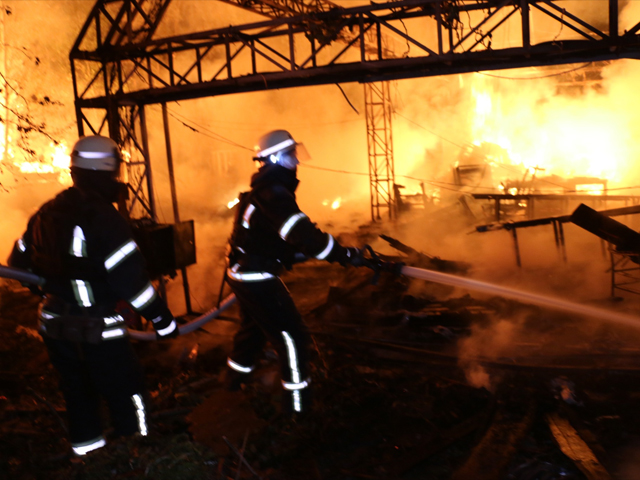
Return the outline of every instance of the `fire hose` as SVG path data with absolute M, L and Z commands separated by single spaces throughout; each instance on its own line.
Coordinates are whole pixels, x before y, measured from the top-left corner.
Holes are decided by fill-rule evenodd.
M 377 254 L 367 245 L 366 248 L 372 257 L 368 259 L 369 266 L 379 275 L 382 270 L 395 274 L 465 289 L 512 299 L 525 304 L 529 304 L 603 320 L 609 321 L 633 327 L 640 328 L 640 317 L 597 307 L 585 305 L 551 296 L 543 295 L 458 276 L 427 269 L 407 266 L 402 263 L 382 261 Z
M 449 274 L 427 269 L 408 266 L 398 262 L 389 262 L 381 260 L 376 252 L 366 245 L 365 249 L 369 251 L 371 258 L 366 258 L 366 266 L 375 271 L 374 284 L 382 271 L 408 277 L 461 288 L 511 299 L 524 303 L 617 323 L 633 327 L 640 328 L 640 319 L 636 316 L 578 303 L 551 296 L 543 295 Z M 179 327 L 181 335 L 192 332 L 218 316 L 236 302 L 235 295 L 231 294 L 222 301 L 219 306 L 210 310 L 199 317 Z M 0 277 L 15 279 L 22 282 L 37 285 L 44 285 L 44 279 L 30 272 L 23 270 L 0 265 Z M 151 341 L 156 339 L 155 332 L 144 332 L 136 330 L 129 330 L 130 335 L 137 340 Z
M 218 307 L 212 309 L 195 319 L 185 324 L 179 326 L 180 335 L 182 335 L 195 331 L 213 319 L 216 318 L 235 303 L 236 299 L 235 294 L 231 294 L 222 301 Z M 148 341 L 156 341 L 156 334 L 152 331 L 142 331 L 129 329 L 129 333 L 131 337 L 137 340 Z
M 216 307 L 187 323 L 179 326 L 180 335 L 190 333 L 200 328 L 205 324 L 217 317 L 235 303 L 236 299 L 234 294 L 230 294 Z M 44 278 L 26 270 L 0 265 L 0 277 L 17 280 L 23 284 L 27 284 L 37 286 L 42 286 L 45 282 Z M 156 340 L 156 336 L 155 332 L 129 329 L 130 336 L 135 339 L 145 341 L 152 341 Z
M 17 280 L 24 284 L 28 284 L 38 286 L 42 286 L 45 282 L 44 278 L 33 273 L 25 270 L 6 266 L 0 265 L 0 277 L 5 278 Z

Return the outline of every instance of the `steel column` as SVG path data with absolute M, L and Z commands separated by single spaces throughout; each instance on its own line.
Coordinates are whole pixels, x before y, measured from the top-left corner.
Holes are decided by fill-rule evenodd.
M 173 209 L 174 219 L 174 223 L 179 223 L 180 219 L 175 181 L 174 168 L 172 153 L 168 115 L 166 103 L 162 103 L 162 109 L 164 130 L 168 168 L 170 183 Z M 193 313 L 190 298 L 190 291 L 186 267 L 182 267 L 181 269 L 186 307 L 189 314 Z
M 150 209 L 151 218 L 156 224 L 158 220 L 157 215 L 153 182 L 150 160 L 147 126 L 145 109 L 145 105 L 138 105 L 139 111 L 142 145 L 142 149 L 141 153 L 144 159 L 144 165 L 146 173 L 148 197 Z

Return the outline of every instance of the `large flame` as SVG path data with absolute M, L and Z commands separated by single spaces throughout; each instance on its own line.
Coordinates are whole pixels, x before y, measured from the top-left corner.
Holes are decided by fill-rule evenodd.
M 619 114 L 607 108 L 594 92 L 588 92 L 584 99 L 556 96 L 549 88 L 547 97 L 541 96 L 540 89 L 519 89 L 517 94 L 506 99 L 500 92 L 494 89 L 494 84 L 478 75 L 471 90 L 475 106 L 472 122 L 472 132 L 477 146 L 484 142 L 497 145 L 507 151 L 511 165 L 520 167 L 523 176 L 556 175 L 562 177 L 592 177 L 620 182 L 622 174 L 621 165 L 629 161 L 628 135 L 623 134 L 628 130 Z M 594 185 L 590 187 L 581 186 L 581 190 L 601 193 L 602 185 Z

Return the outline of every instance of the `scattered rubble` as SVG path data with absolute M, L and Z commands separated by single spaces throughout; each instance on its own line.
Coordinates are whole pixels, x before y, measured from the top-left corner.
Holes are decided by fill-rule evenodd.
M 287 420 L 279 412 L 279 384 L 275 354 L 266 351 L 252 381 L 240 392 L 224 392 L 220 378 L 231 343 L 228 320 L 213 321 L 207 328 L 180 338 L 172 345 L 133 343 L 145 367 L 150 398 L 150 436 L 118 440 L 80 460 L 71 457 L 65 434 L 65 408 L 42 342 L 35 332 L 36 298 L 12 280 L 0 286 L 0 330 L 4 336 L 0 349 L 0 477 L 16 479 L 148 478 L 161 479 L 263 479 L 267 480 L 336 479 L 524 480 L 634 478 L 627 473 L 634 460 L 631 449 L 640 435 L 637 401 L 640 396 L 640 349 L 636 348 L 639 334 L 602 325 L 586 329 L 582 320 L 497 298 L 478 299 L 438 285 L 417 290 L 411 280 L 384 273 L 373 286 L 371 271 L 308 261 L 287 274 L 286 281 L 313 335 L 312 382 L 316 410 L 309 415 Z M 501 345 L 497 344 L 499 320 L 517 319 Z M 406 249 L 398 260 L 420 259 L 420 253 Z M 482 348 L 470 349 L 475 337 Z M 233 306 L 227 318 L 238 316 Z

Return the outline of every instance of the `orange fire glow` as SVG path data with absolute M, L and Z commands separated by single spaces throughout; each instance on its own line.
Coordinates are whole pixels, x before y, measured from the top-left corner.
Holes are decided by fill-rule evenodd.
M 62 185 L 70 185 L 72 182 L 69 171 L 70 161 L 70 157 L 67 151 L 67 147 L 64 143 L 54 144 L 52 141 L 49 145 L 51 150 L 48 155 L 48 161 L 42 160 L 17 160 L 11 147 L 11 138 L 9 137 L 9 142 L 7 151 L 8 157 L 13 160 L 13 164 L 21 174 L 58 174 L 57 181 Z M 4 142 L 1 142 L 2 146 L 2 152 L 4 155 Z
M 341 197 L 339 197 L 332 201 L 326 199 L 322 201 L 322 205 L 325 206 L 330 206 L 331 209 L 336 210 L 340 208 L 342 201 Z

